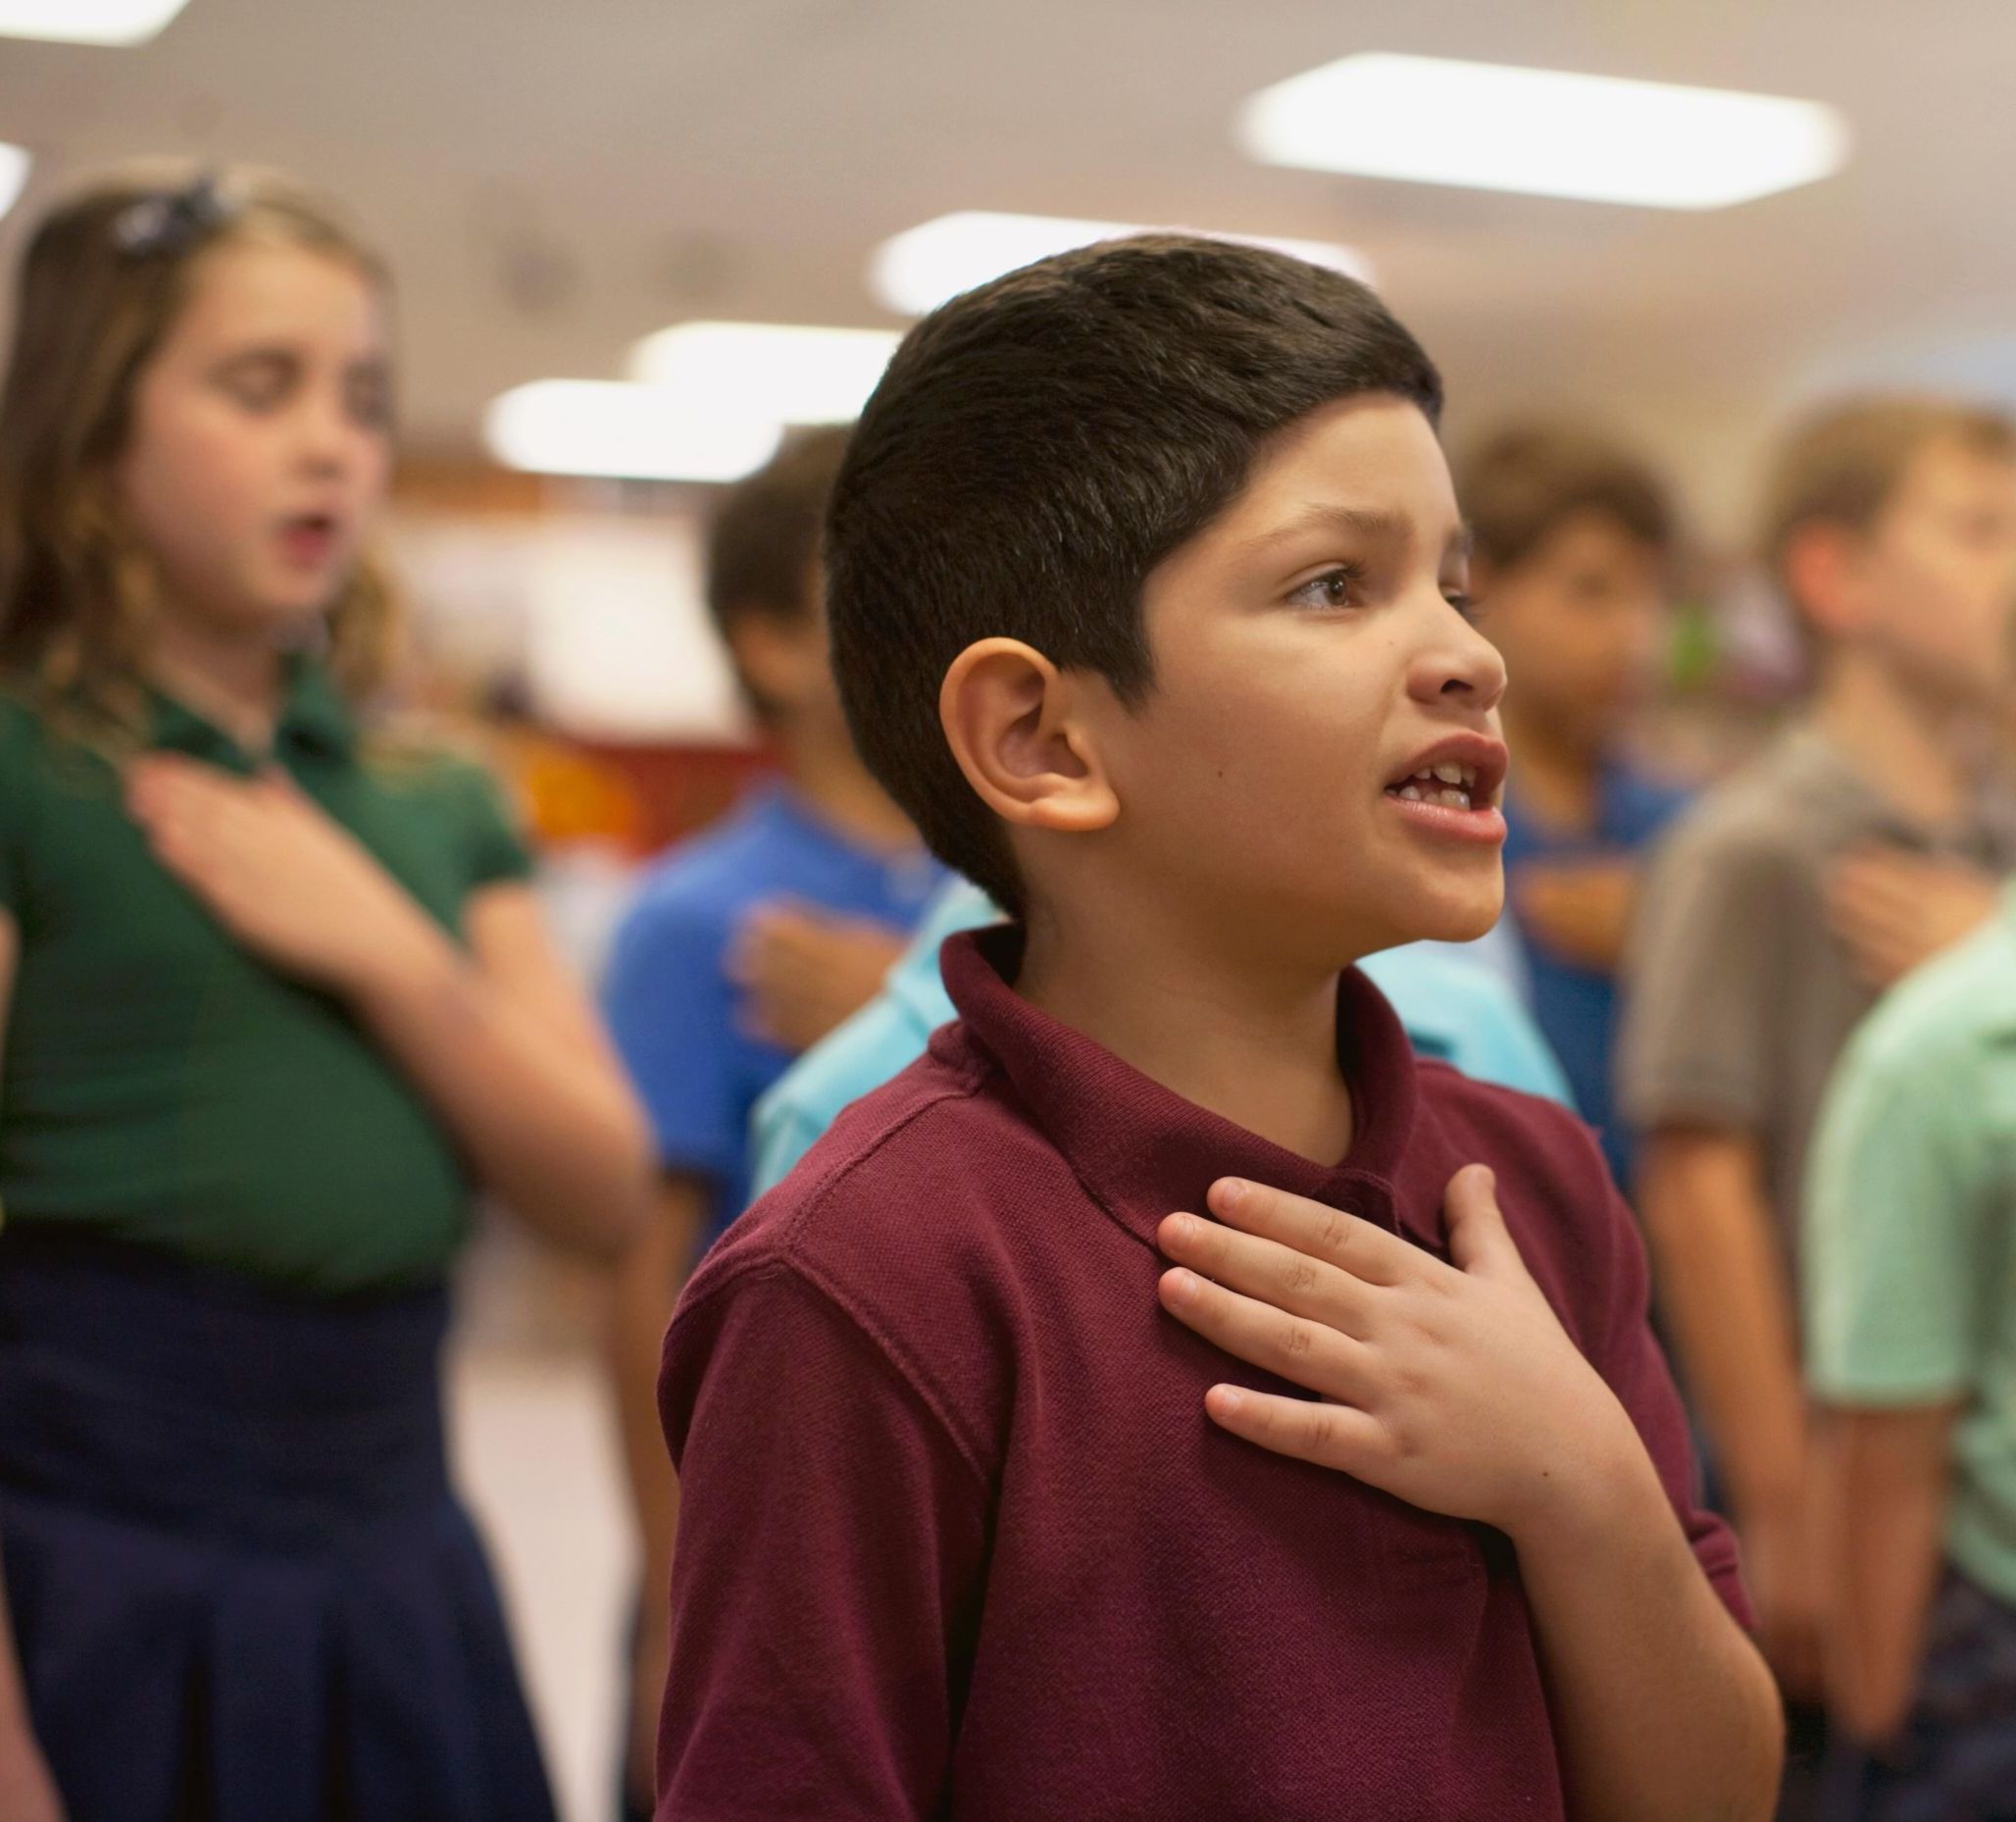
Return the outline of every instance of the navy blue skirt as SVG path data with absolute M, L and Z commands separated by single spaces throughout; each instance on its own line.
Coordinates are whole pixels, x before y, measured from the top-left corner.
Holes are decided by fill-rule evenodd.
M 486 1559 L 446 1477 L 437 1368 L 447 1303 L 440 1288 L 337 1300 L 289 1295 L 234 1276 L 123 1248 L 45 1238 L 28 1231 L 0 1237 L 0 1558 L 34 1728 L 73 1822 L 553 1822 L 553 1805 Z
M 1827 1766 L 1819 1814 L 1825 1822 L 2016 1822 L 2016 1608 L 1948 1567 L 1928 1618 L 1925 1653 L 1914 1702 L 1898 1738 L 1878 1748 L 1864 1747 L 1838 1731 Z

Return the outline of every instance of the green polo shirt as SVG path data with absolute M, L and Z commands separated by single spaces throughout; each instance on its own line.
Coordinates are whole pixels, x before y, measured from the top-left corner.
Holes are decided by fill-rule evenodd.
M 471 1184 L 448 1135 L 399 1069 L 337 999 L 288 979 L 236 943 L 194 896 L 157 863 L 124 808 L 118 769 L 96 752 L 57 736 L 20 699 L 0 694 L 0 901 L 19 928 L 19 956 L 0 1059 L 0 1207 L 8 1224 L 88 1231 L 323 1293 L 411 1284 L 440 1275 L 467 1224 Z M 272 757 L 451 934 L 471 893 L 488 883 L 525 878 L 530 865 L 486 773 L 448 757 L 378 759 L 362 748 L 349 707 L 317 666 L 294 668 Z M 165 698 L 157 703 L 153 742 L 244 775 L 255 763 L 227 734 Z
M 1898 1408 L 1960 1401 L 1946 1548 L 1959 1569 L 2004 1599 L 2016 1602 L 2016 892 L 1990 927 L 1898 986 L 1859 1029 L 1834 1081 L 1821 1121 L 1808 1186 L 1803 1255 L 1808 1371 L 1815 1395 L 1827 1403 L 1865 1408 Z

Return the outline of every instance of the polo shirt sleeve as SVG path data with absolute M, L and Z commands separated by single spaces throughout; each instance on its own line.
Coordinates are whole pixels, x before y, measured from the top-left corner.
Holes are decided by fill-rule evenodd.
M 752 1116 L 752 1199 L 781 1183 L 848 1106 L 885 1084 L 922 1054 L 929 1037 L 885 989 L 804 1054 L 758 1101 Z
M 1791 926 L 1786 857 L 1761 838 L 1681 830 L 1663 849 L 1643 887 L 1628 964 L 1626 1005 L 1618 1060 L 1618 1090 L 1626 1118 L 1640 1129 L 1689 1122 L 1754 1133 L 1766 1124 L 1775 1099 L 1779 1047 L 1787 1025 L 1785 947 Z
M 681 1487 L 681 1512 L 670 1593 L 673 1650 L 658 1738 L 658 1814 L 695 1821 L 813 1815 L 825 1822 L 891 1822 L 943 1815 L 953 1738 L 954 1665 L 977 1621 L 986 1537 L 984 1486 L 926 1397 L 850 1316 L 787 1269 L 770 1262 L 681 1304 L 669 1335 L 660 1386 L 660 1414 Z
M 525 882 L 534 873 L 534 859 L 521 832 L 520 822 L 495 777 L 486 770 L 473 765 L 459 768 L 458 800 L 462 817 L 471 891 L 495 884 Z
M 1642 1442 L 1698 1564 L 1728 1610 L 1747 1630 L 1756 1623 L 1741 1581 L 1736 1538 L 1726 1522 L 1705 1508 L 1688 1422 L 1665 1354 L 1650 1325 L 1649 1273 L 1644 1247 L 1634 1216 L 1612 1183 L 1592 1136 L 1586 1135 L 1590 1172 L 1607 1205 L 1606 1223 L 1610 1241 L 1606 1279 L 1603 1341 L 1591 1359 L 1628 1413 Z
M 747 1042 L 736 1027 L 733 988 L 725 972 L 728 932 L 709 906 L 645 895 L 618 929 L 602 987 L 602 1004 L 607 1027 L 651 1121 L 661 1169 L 734 1181 L 745 1159 L 748 1139 L 740 1062 Z
M 1533 1016 L 1501 979 L 1480 967 L 1461 981 L 1460 994 L 1449 983 L 1448 1001 L 1461 1015 L 1450 1062 L 1468 1075 L 1543 1098 L 1574 1111 L 1573 1092 L 1558 1061 Z
M 1824 1107 L 1808 1177 L 1802 1251 L 1809 1379 L 1817 1395 L 1835 1403 L 1873 1406 L 1940 1403 L 1960 1395 L 1975 1382 L 2002 1282 L 1991 1241 L 1992 1175 L 1980 1088 L 1966 1068 L 1924 1054 L 1877 1056 L 1866 1043 L 1851 1047 Z
M 751 1199 L 760 1197 L 784 1180 L 822 1136 L 832 1122 L 823 1109 L 813 1106 L 795 1079 L 797 1065 L 758 1100 L 751 1119 Z

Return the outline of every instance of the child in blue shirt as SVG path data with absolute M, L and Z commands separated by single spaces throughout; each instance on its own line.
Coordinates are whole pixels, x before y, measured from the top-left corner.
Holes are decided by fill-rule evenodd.
M 844 934 L 850 924 L 865 957 L 885 963 L 936 884 L 937 870 L 910 848 L 877 852 L 825 820 L 790 783 L 762 784 L 715 828 L 682 844 L 653 869 L 624 921 L 613 955 L 604 1003 L 629 1067 L 651 1114 L 661 1168 L 669 1177 L 690 1179 L 705 1211 L 696 1228 L 708 1243 L 752 1197 L 748 1150 L 748 1116 L 758 1097 L 790 1066 L 795 1049 L 766 1017 L 757 981 L 762 968 L 787 966 L 760 958 L 794 941 L 796 928 L 824 924 Z
M 749 1200 L 748 1131 L 753 1104 L 799 1053 L 874 995 L 943 874 L 854 753 L 831 675 L 819 565 L 820 525 L 848 433 L 838 427 L 796 438 L 766 469 L 729 492 L 709 531 L 707 602 L 739 680 L 776 753 L 780 770 L 717 825 L 674 849 L 649 871 L 616 936 L 603 992 L 608 1025 L 652 1124 L 659 1174 L 656 1213 L 617 1279 L 609 1335 L 617 1396 L 643 1544 L 646 1588 L 662 1589 L 668 1570 L 678 1496 L 658 1430 L 654 1400 L 661 1338 L 690 1265 Z M 637 1698 L 626 1779 L 631 1798 L 648 1809 L 652 1736 L 667 1648 L 662 1624 L 640 1626 L 634 1667 Z
M 1664 634 L 1675 524 L 1661 481 L 1634 456 L 1592 435 L 1563 427 L 1505 431 L 1482 447 L 1459 479 L 1459 495 L 1476 541 L 1473 578 L 1487 634 L 1504 653 L 1514 683 L 1503 713 L 1513 763 L 1506 794 L 1508 905 L 1528 965 L 1530 998 L 1537 1020 L 1567 1074 L 1581 1114 L 1600 1134 L 1614 1175 L 1630 1182 L 1630 1146 L 1612 1102 L 1612 1052 L 1618 1014 L 1617 975 L 1643 855 L 1686 800 L 1683 790 L 1638 769 L 1621 748 L 1621 735 L 1647 693 Z

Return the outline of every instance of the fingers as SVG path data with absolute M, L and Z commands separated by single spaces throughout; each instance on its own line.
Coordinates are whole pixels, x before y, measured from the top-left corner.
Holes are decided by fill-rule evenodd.
M 1370 1393 L 1373 1382 L 1365 1343 L 1324 1323 L 1290 1313 L 1179 1268 L 1163 1274 L 1157 1291 L 1165 1309 L 1200 1337 L 1240 1360 L 1329 1397 L 1360 1400 Z
M 1524 1274 L 1523 1259 L 1505 1223 L 1496 1198 L 1494 1174 L 1485 1165 L 1472 1164 L 1459 1171 L 1448 1186 L 1444 1204 L 1451 1258 L 1459 1270 L 1484 1277 L 1513 1271 Z
M 1549 875 L 1527 873 L 1514 884 L 1512 893 L 1520 915 L 1551 932 L 1562 926 L 1571 924 L 1576 906 L 1573 887 Z
M 834 936 L 847 928 L 845 921 L 788 898 L 777 898 L 758 905 L 749 912 L 743 925 L 753 937 L 772 949 L 814 956 L 822 955 Z
M 1396 1236 L 1344 1210 L 1245 1180 L 1227 1178 L 1212 1185 L 1207 1200 L 1212 1212 L 1228 1226 L 1335 1266 L 1369 1284 L 1391 1285 L 1420 1276 L 1425 1268 L 1439 1268 L 1439 1262 Z
M 1922 920 L 1922 906 L 1916 889 L 1899 889 L 1843 873 L 1838 874 L 1827 891 L 1827 906 L 1830 918 L 1839 933 L 1852 940 L 1894 934 L 1901 936 L 1914 932 Z
M 207 766 L 173 755 L 150 755 L 127 768 L 125 796 L 130 813 L 147 828 L 172 824 L 199 831 L 230 827 L 242 820 L 260 794 L 258 785 Z
M 1343 1404 L 1310 1401 L 1220 1385 L 1206 1394 L 1206 1410 L 1215 1422 L 1230 1433 L 1275 1452 L 1376 1482 L 1377 1468 L 1390 1453 L 1389 1442 L 1381 1423 L 1365 1411 Z
M 1828 905 L 1837 922 L 1880 930 L 1915 930 L 1924 920 L 1928 900 L 1974 886 L 1986 877 L 1967 865 L 1877 848 L 1853 850 L 1835 865 L 1828 883 Z
M 731 977 L 746 984 L 775 981 L 816 982 L 827 972 L 831 955 L 829 924 L 787 898 L 759 903 L 743 917 L 730 949 L 729 964 Z
M 146 835 L 158 854 L 178 861 L 199 854 L 215 842 L 220 828 L 227 826 L 229 808 L 184 761 L 153 760 L 135 765 L 128 774 L 126 788 L 127 810 Z
M 126 796 L 129 814 L 140 828 L 156 860 L 228 922 L 257 894 L 272 848 L 276 810 L 297 813 L 265 783 L 248 781 L 177 755 L 153 754 L 127 768 Z
M 1865 845 L 1847 850 L 1831 871 L 1834 886 L 1863 897 L 1908 907 L 1916 904 L 1925 889 L 1984 887 L 1992 890 L 1998 883 L 1995 875 L 1969 861 L 1944 854 L 1929 854 L 1879 845 Z
M 1307 1252 L 1180 1212 L 1165 1219 L 1157 1234 L 1164 1252 L 1202 1278 L 1271 1306 L 1288 1316 L 1331 1327 L 1348 1335 L 1363 1334 L 1369 1314 L 1370 1288 L 1344 1270 Z
M 1864 984 L 1880 988 L 1887 987 L 1934 954 L 1939 945 L 1920 905 L 1883 905 L 1838 893 L 1829 900 L 1830 922 L 1835 935 L 1845 948 L 1853 971 Z

